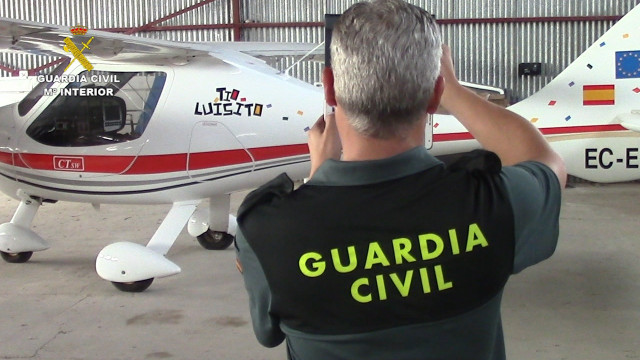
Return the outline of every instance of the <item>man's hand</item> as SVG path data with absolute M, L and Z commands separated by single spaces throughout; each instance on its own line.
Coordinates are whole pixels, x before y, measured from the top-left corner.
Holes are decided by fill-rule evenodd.
M 309 132 L 308 146 L 309 146 L 311 162 L 311 171 L 309 177 L 310 179 L 317 169 L 328 159 L 340 160 L 342 147 L 341 142 L 337 128 L 334 114 L 329 114 L 326 119 L 322 115 L 316 122 Z
M 457 91 L 460 91 L 461 86 L 457 78 L 452 58 L 451 51 L 448 45 L 444 44 L 442 48 L 443 50 L 443 54 L 441 60 L 441 71 L 440 75 L 444 78 L 445 84 L 445 89 L 441 98 L 441 106 L 448 112 L 452 112 L 452 109 L 456 106 L 458 99 Z
M 503 165 L 508 166 L 527 161 L 538 161 L 550 167 L 556 174 L 563 188 L 566 180 L 566 172 L 564 161 L 550 146 L 536 127 L 530 122 L 521 116 L 509 110 L 487 101 L 459 83 L 455 75 L 450 49 L 445 44 L 441 64 L 441 75 L 445 80 L 445 89 L 441 98 L 441 105 L 462 123 L 484 148 L 497 154 L 500 158 Z

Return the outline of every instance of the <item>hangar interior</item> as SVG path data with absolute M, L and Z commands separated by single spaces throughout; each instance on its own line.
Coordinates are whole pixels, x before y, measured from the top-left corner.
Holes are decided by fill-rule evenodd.
M 412 0 L 408 1 L 429 10 L 440 22 L 444 40 L 451 46 L 460 80 L 505 89 L 508 103 L 514 103 L 538 91 L 573 61 L 619 19 L 637 4 L 639 0 L 577 0 L 513 1 L 504 0 L 440 1 Z M 0 17 L 4 17 L 72 27 L 79 24 L 89 28 L 153 38 L 184 42 L 250 41 L 265 42 L 321 43 L 324 39 L 324 13 L 340 13 L 357 1 L 351 0 L 285 0 L 281 1 L 263 0 L 90 0 L 74 1 L 52 0 L 13 0 L 0 3 Z M 55 58 L 3 53 L 0 57 L 0 76 L 17 76 L 22 69 L 33 75 L 47 72 Z M 280 70 L 291 67 L 292 75 L 309 82 L 319 82 L 321 64 L 315 61 L 298 61 L 292 57 L 273 57 L 267 61 Z
M 185 234 L 170 254 L 185 270 L 179 277 L 170 277 L 143 294 L 118 293 L 95 275 L 95 253 L 113 238 L 131 240 L 149 239 L 167 212 L 167 206 L 105 206 L 99 213 L 86 204 L 63 202 L 57 206 L 46 206 L 34 222 L 34 229 L 49 233 L 56 246 L 26 267 L 0 262 L 0 304 L 5 312 L 0 330 L 0 359 L 205 359 L 286 359 L 286 346 L 264 349 L 255 340 L 251 326 L 245 289 L 235 267 L 234 248 L 214 253 L 204 251 Z M 565 192 L 561 217 L 561 238 L 557 251 L 547 263 L 516 276 L 506 290 L 503 309 L 508 358 L 515 359 L 640 359 L 640 306 L 638 220 L 638 185 L 634 184 L 580 185 Z M 496 0 L 442 1 L 409 0 L 433 13 L 441 24 L 444 40 L 451 45 L 460 80 L 503 88 L 512 103 L 531 95 L 557 75 L 640 0 Z M 68 26 L 82 25 L 88 28 L 159 39 L 187 42 L 256 41 L 263 42 L 322 43 L 324 36 L 324 13 L 340 13 L 356 0 L 7 0 L 0 2 L 0 17 Z M 50 57 L 0 53 L 0 77 L 48 73 L 56 59 Z M 283 56 L 268 61 L 279 70 L 293 66 L 291 74 L 310 83 L 318 81 L 322 64 Z M 15 200 L 0 193 L 0 218 L 9 220 L 15 209 Z M 236 211 L 244 194 L 234 194 L 232 212 Z M 540 73 L 524 64 L 539 64 Z

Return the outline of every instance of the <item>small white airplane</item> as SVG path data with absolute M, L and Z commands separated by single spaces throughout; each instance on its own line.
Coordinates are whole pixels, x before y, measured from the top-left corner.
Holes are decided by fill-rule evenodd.
M 177 274 L 181 268 L 164 257 L 186 223 L 190 232 L 206 249 L 225 249 L 233 242 L 233 223 L 229 226 L 230 193 L 257 186 L 284 171 L 300 179 L 308 173 L 309 161 L 306 129 L 316 121 L 323 108 L 322 89 L 269 68 L 263 61 L 233 49 L 233 44 L 200 45 L 157 41 L 110 33 L 93 31 L 88 35 L 73 36 L 66 28 L 0 18 L 0 47 L 8 51 L 19 51 L 67 57 L 51 74 L 39 77 L 36 87 L 20 101 L 0 108 L 0 190 L 21 201 L 10 223 L 0 224 L 0 253 L 7 262 L 26 262 L 34 252 L 48 248 L 47 243 L 29 227 L 41 204 L 60 200 L 93 203 L 174 204 L 168 214 L 146 246 L 125 242 L 109 245 L 97 256 L 96 271 L 123 291 L 143 291 L 155 278 Z M 195 211 L 204 198 L 209 200 L 209 211 Z M 76 45 L 74 58 L 68 58 L 69 43 Z M 87 62 L 94 69 L 86 71 Z
M 71 36 L 66 28 L 0 18 L 0 49 L 69 57 L 64 48 L 71 40 L 78 50 L 50 75 L 39 77 L 37 86 L 19 102 L 0 108 L 0 190 L 21 202 L 11 222 L 0 225 L 0 253 L 7 262 L 27 262 L 34 252 L 48 249 L 47 243 L 30 228 L 39 207 L 45 202 L 66 201 L 93 203 L 174 204 L 146 247 L 129 241 L 109 245 L 100 252 L 96 261 L 97 274 L 123 291 L 143 291 L 157 278 L 180 273 L 180 267 L 164 257 L 185 225 L 206 249 L 224 249 L 233 242 L 234 222 L 229 215 L 229 193 L 258 186 L 283 171 L 295 179 L 301 179 L 310 171 L 306 132 L 324 110 L 322 89 L 285 75 L 246 53 L 258 45 L 245 43 L 185 44 L 93 31 L 88 35 Z M 571 174 L 595 182 L 613 182 L 640 179 L 640 26 L 640 6 L 636 7 L 545 88 L 510 109 L 531 120 L 565 159 Z M 433 155 L 456 154 L 480 147 L 462 125 L 450 116 L 436 114 L 433 119 Z M 196 208 L 205 199 L 209 200 L 208 212 Z M 263 44 L 255 54 L 269 50 Z

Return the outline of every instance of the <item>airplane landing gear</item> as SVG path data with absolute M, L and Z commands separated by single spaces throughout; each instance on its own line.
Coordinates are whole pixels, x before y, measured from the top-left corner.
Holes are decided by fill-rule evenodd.
M 96 271 L 100 277 L 113 283 L 117 289 L 128 292 L 140 292 L 145 290 L 150 286 L 154 279 L 178 274 L 181 270 L 179 266 L 169 260 L 165 256 L 175 241 L 185 224 L 196 209 L 197 202 L 185 202 L 183 203 L 175 203 L 151 239 L 146 246 L 130 242 L 119 242 L 108 245 L 99 253 L 96 262 Z
M 141 292 L 147 289 L 151 284 L 155 278 L 170 276 L 178 273 L 182 270 L 175 264 L 164 257 L 163 253 L 159 253 L 143 245 L 129 242 L 118 242 L 106 246 L 98 255 L 96 262 L 96 270 L 99 276 L 104 279 L 111 282 L 117 289 L 127 292 Z
M 229 214 L 230 206 L 230 195 L 226 194 L 215 197 L 209 198 L 209 211 L 203 210 L 196 210 L 189 220 L 187 228 L 190 235 L 196 238 L 202 247 L 208 250 L 223 250 L 229 247 L 235 239 L 235 235 L 237 224 L 235 217 Z
M 118 290 L 125 292 L 142 292 L 148 288 L 153 282 L 154 278 L 131 282 L 111 282 Z
M 215 231 L 208 229 L 207 231 L 196 237 L 198 241 L 202 247 L 208 250 L 222 250 L 228 248 L 233 242 L 235 238 L 234 236 L 230 234 L 225 232 Z
M 10 253 L 2 251 L 0 251 L 0 254 L 3 259 L 4 260 L 9 263 L 24 263 L 28 261 L 31 257 L 33 255 L 33 251 L 29 251 L 16 253 Z
M 33 220 L 39 208 L 42 204 L 42 199 L 36 198 L 32 198 L 19 190 L 18 194 L 22 199 L 11 221 L 0 225 L 0 255 L 6 262 L 13 263 L 26 263 L 31 257 L 33 252 L 48 249 L 48 244 L 40 236 L 30 229 Z

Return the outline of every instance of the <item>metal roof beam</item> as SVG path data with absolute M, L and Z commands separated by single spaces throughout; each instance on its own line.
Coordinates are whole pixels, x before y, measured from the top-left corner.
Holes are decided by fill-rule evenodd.
M 125 34 L 133 34 L 142 31 L 148 31 L 148 29 L 158 24 L 178 16 L 213 2 L 217 0 L 204 0 L 202 1 L 190 6 L 161 18 L 150 22 L 146 24 L 139 27 L 132 28 L 126 31 Z

